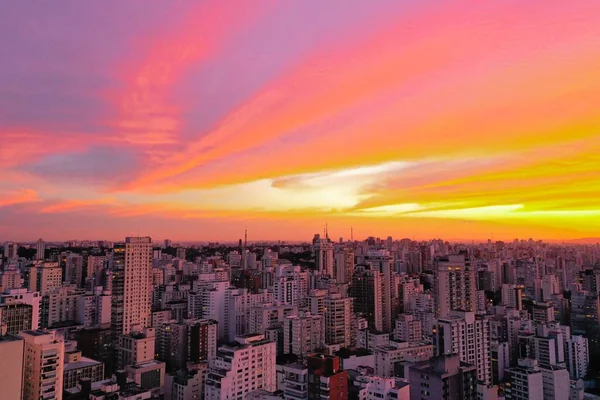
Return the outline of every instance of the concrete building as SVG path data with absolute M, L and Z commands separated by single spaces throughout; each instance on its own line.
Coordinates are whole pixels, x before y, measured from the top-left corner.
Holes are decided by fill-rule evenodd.
M 24 339 L 23 376 L 23 400 L 30 400 L 49 399 L 62 400 L 64 356 L 64 343 L 56 336 L 56 332 L 52 331 L 26 331 L 20 334 Z
M 284 400 L 308 400 L 308 371 L 307 367 L 301 364 L 291 363 L 293 364 L 287 364 L 283 366 L 284 377 L 283 384 Z
M 335 356 L 319 354 L 314 354 L 307 357 L 308 383 L 308 399 L 320 399 L 325 400 L 332 399 L 340 400 L 348 398 L 348 376 L 347 372 L 341 369 L 340 358 Z
M 343 297 L 338 293 L 332 293 L 325 298 L 324 303 L 325 331 L 325 342 L 328 344 L 337 344 L 343 347 L 350 347 L 352 339 L 351 335 L 352 321 L 352 310 L 353 298 Z
M 63 376 L 63 389 L 67 389 L 75 387 L 79 384 L 80 379 L 89 378 L 92 383 L 102 381 L 104 378 L 104 363 L 85 357 L 83 357 L 81 351 L 73 351 L 71 352 L 65 352 Z
M 301 267 L 289 265 L 277 265 L 275 268 L 275 275 L 273 281 L 273 292 L 275 301 L 277 301 L 283 304 L 287 304 L 299 307 L 303 307 L 306 305 L 308 294 L 308 271 L 301 271 Z
M 284 354 L 294 354 L 299 357 L 303 358 L 319 349 L 323 348 L 325 344 L 325 321 L 323 316 L 317 315 L 313 315 L 309 313 L 302 313 L 299 315 L 287 317 L 284 321 L 284 346 L 283 350 Z
M 253 333 L 248 331 L 248 327 L 249 323 L 248 318 L 248 309 L 263 303 L 272 303 L 274 298 L 273 293 L 264 290 L 257 293 L 252 293 L 247 290 L 249 289 L 240 289 L 230 288 L 227 292 L 229 321 L 228 328 L 228 341 L 234 341 L 236 336 L 251 333 Z
M 437 355 L 450 355 L 455 354 L 459 355 L 461 361 L 475 366 L 477 370 L 477 376 L 480 381 L 486 384 L 492 384 L 492 369 L 490 355 L 490 343 L 489 320 L 480 316 L 476 316 L 474 312 L 455 311 L 451 311 L 447 317 L 439 319 L 434 337 L 434 341 Z
M 337 283 L 350 283 L 351 281 L 354 269 L 354 251 L 350 248 L 344 248 L 335 253 L 335 271 L 334 275 Z
M 578 379 L 583 379 L 587 374 L 589 366 L 589 352 L 588 339 L 582 336 L 574 335 L 566 340 L 566 346 L 565 350 L 567 367 L 570 373 L 571 379 L 577 380 Z
M 382 274 L 382 332 L 389 333 L 394 329 L 392 315 L 393 310 L 396 310 L 398 305 L 397 292 L 393 294 L 392 289 L 393 258 L 388 251 L 380 250 L 378 251 L 370 251 L 367 256 L 365 261 L 370 265 L 372 269 L 377 270 Z
M 374 376 L 363 375 L 357 377 L 354 384 L 361 386 L 358 395 L 359 400 L 410 400 L 410 388 L 408 382 L 401 382 L 393 378 L 385 378 Z
M 518 285 L 514 284 L 502 284 L 501 295 L 502 304 L 515 309 L 520 310 L 522 309 L 522 298 L 523 286 Z
M 0 291 L 4 291 L 12 289 L 18 289 L 22 287 L 23 281 L 20 271 L 16 269 L 8 269 L 0 273 Z
M 31 318 L 31 330 L 38 330 L 40 321 L 41 297 L 38 292 L 31 292 L 24 288 L 20 288 L 18 289 L 8 289 L 2 294 L 0 294 L 0 305 L 20 303 L 30 305 L 32 313 Z
M 275 362 L 276 354 L 275 343 L 264 339 L 264 335 L 246 335 L 236 338 L 237 344 L 221 346 L 218 350 L 217 355 L 206 376 L 205 387 L 205 400 L 219 400 L 243 398 L 250 392 L 260 389 L 271 391 L 276 391 L 276 373 Z
M 508 370 L 510 378 L 509 382 L 506 386 L 505 393 L 505 399 L 524 400 L 544 400 L 543 380 L 543 376 L 541 371 L 533 361 L 536 360 L 519 360 L 519 365 Z
M 110 292 L 105 292 L 101 286 L 95 288 L 93 292 L 87 292 L 79 296 L 76 301 L 77 312 L 76 313 L 76 321 L 86 327 L 90 327 L 107 324 L 110 324 L 111 320 L 111 296 Z
M 143 363 L 154 359 L 155 353 L 155 328 L 146 328 L 142 329 L 134 326 L 130 333 L 126 335 L 121 335 L 118 337 L 117 366 L 118 369 L 124 369 L 126 366 Z
M 413 315 L 409 314 L 399 314 L 396 320 L 395 328 L 394 333 L 394 339 L 398 341 L 413 342 L 419 342 L 423 340 L 422 322 Z
M 477 388 L 476 367 L 460 361 L 459 355 L 452 355 L 450 356 L 440 356 L 434 357 L 427 361 L 421 363 L 417 363 L 409 367 L 410 395 L 411 400 L 477 400 Z
M 39 292 L 41 296 L 43 296 L 61 287 L 62 287 L 62 270 L 57 262 L 43 262 L 30 267 L 29 274 L 29 286 L 28 288 L 30 292 Z
M 44 328 L 50 328 L 60 323 L 67 322 L 74 322 L 77 318 L 77 304 L 78 300 L 85 292 L 73 286 L 66 286 L 64 287 L 58 288 L 42 297 L 41 318 L 41 326 Z
M 369 328 L 382 332 L 383 330 L 383 274 L 377 269 L 372 269 L 368 266 L 358 265 L 355 269 L 352 279 L 352 283 L 350 289 L 350 296 L 354 298 L 354 312 L 367 320 Z
M 445 258 L 435 259 L 434 282 L 436 305 L 436 314 L 440 319 L 448 316 L 452 310 L 459 310 L 473 312 L 477 312 L 476 291 L 476 268 L 465 255 L 451 255 Z
M 7 334 L 15 335 L 27 330 L 31 330 L 32 326 L 32 318 L 33 310 L 31 305 L 20 303 L 10 303 L 6 304 L 0 305 L 0 326 L 4 326 Z
M 22 400 L 23 379 L 24 339 L 17 336 L 7 335 L 1 331 L 0 332 L 0 366 L 0 386 L 2 390 L 2 398 L 6 400 Z M 1 325 L 0 330 L 2 330 Z
M 145 390 L 150 390 L 154 394 L 159 394 L 163 391 L 164 385 L 165 370 L 166 368 L 165 363 L 157 360 L 150 360 L 144 362 L 132 365 L 128 365 L 126 368 L 127 376 L 135 382 L 135 384 Z
M 316 234 L 313 240 L 313 250 L 315 258 L 316 265 L 316 269 L 319 273 L 328 275 L 334 278 L 334 248 L 333 244 L 329 239 L 326 233 L 325 238 L 321 238 L 319 234 Z
M 180 371 L 172 375 L 165 375 L 165 400 L 196 400 L 203 399 L 204 393 L 204 376 L 206 368 L 206 364 L 201 364 L 203 367 L 187 371 Z
M 382 377 L 394 377 L 394 367 L 397 362 L 407 361 L 415 363 L 426 361 L 433 356 L 433 345 L 424 343 L 420 344 L 410 344 L 407 342 L 401 342 L 391 346 L 375 349 L 375 375 Z
M 115 245 L 113 259 L 112 323 L 114 335 L 127 335 L 134 326 L 147 327 L 151 326 L 151 309 L 152 255 L 152 242 L 150 237 L 127 237 L 124 245 Z

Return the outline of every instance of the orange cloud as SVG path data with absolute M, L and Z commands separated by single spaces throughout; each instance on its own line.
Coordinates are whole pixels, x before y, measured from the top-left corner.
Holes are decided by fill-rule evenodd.
M 34 190 L 30 189 L 20 189 L 16 190 L 0 190 L 0 207 L 12 206 L 15 205 L 39 201 L 39 197 L 38 193 Z

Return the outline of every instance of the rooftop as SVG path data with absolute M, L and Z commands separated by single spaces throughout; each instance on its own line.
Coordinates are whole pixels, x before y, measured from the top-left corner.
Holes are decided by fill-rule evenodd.
M 102 364 L 102 362 L 85 357 L 81 357 L 79 361 L 64 364 L 64 371 L 68 371 L 83 368 L 89 367 Z

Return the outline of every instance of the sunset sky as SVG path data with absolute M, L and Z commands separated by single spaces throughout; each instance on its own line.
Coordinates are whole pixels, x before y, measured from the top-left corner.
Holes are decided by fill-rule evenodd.
M 600 1 L 585 1 L 269 0 L 159 1 L 85 1 L 49 2 L 5 1 L 0 12 L 0 240 L 120 239 L 133 233 L 177 240 L 238 240 L 247 226 L 250 239 L 308 240 L 328 222 L 331 237 L 349 237 L 351 225 L 358 240 L 367 236 L 488 240 L 520 237 L 559 240 L 600 236 Z

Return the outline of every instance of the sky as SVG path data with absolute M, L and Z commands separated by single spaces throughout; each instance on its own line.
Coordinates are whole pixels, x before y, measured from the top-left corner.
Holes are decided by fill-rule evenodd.
M 250 240 L 310 240 L 327 222 L 330 236 L 360 239 L 371 236 L 424 239 L 439 237 L 456 240 L 507 240 L 517 237 L 562 240 L 600 236 L 600 2 L 593 0 L 554 1 L 304 0 L 218 0 L 173 1 L 68 0 L 57 2 L 5 2 L 0 18 L 0 240 L 118 239 L 137 234 L 176 240 L 237 240 L 247 227 Z

